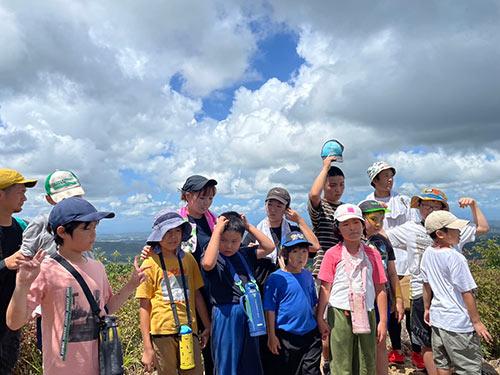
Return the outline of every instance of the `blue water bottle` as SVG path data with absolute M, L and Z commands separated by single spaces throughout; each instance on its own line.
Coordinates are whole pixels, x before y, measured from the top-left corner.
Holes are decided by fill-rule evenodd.
M 258 287 L 254 282 L 250 281 L 245 284 L 245 293 L 240 300 L 242 303 L 248 319 L 248 324 L 250 336 L 254 337 L 264 335 L 266 334 L 266 324 L 263 309 L 262 303 L 261 296 L 259 292 Z

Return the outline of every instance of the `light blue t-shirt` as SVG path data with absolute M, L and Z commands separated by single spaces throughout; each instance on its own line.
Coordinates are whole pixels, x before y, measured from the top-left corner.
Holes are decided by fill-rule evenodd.
M 281 270 L 278 270 L 270 275 L 265 285 L 263 307 L 265 311 L 274 311 L 276 315 L 276 329 L 280 329 L 293 334 L 300 335 L 306 334 L 317 327 L 314 310 L 318 301 L 313 278 L 310 271 L 304 269 L 299 273 L 295 274 Z

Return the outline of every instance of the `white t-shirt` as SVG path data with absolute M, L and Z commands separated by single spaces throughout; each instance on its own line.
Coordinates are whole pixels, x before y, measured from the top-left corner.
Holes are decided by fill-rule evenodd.
M 420 269 L 422 257 L 425 250 L 434 243 L 431 238 L 426 232 L 424 226 L 420 223 L 410 221 L 385 231 L 392 245 L 401 249 L 406 250 L 407 254 L 408 268 L 410 275 L 410 293 L 411 299 L 416 299 L 422 297 L 423 293 L 423 282 Z M 459 244 L 454 248 L 461 253 L 464 245 L 475 240 L 476 226 L 472 224 L 468 224 L 461 232 Z
M 423 281 L 430 284 L 433 294 L 430 310 L 430 321 L 432 326 L 453 332 L 464 333 L 473 331 L 474 329 L 463 299 L 462 293 L 475 289 L 477 286 L 472 276 L 466 260 L 464 256 L 452 248 L 435 248 L 431 246 L 425 250 L 422 259 L 421 269 Z
M 407 196 L 398 194 L 397 192 L 391 192 L 390 196 L 382 198 L 378 196 L 376 199 L 374 192 L 373 192 L 366 197 L 367 200 L 376 200 L 385 203 L 390 212 L 386 213 L 383 224 L 385 230 L 401 225 L 409 221 L 420 222 L 420 215 L 418 210 L 410 208 L 410 198 Z M 399 248 L 392 243 L 396 259 L 395 263 L 397 274 L 402 276 L 409 275 L 407 256 L 406 250 Z

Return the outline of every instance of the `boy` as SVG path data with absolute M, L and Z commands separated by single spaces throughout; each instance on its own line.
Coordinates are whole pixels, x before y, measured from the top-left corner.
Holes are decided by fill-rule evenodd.
M 32 260 L 21 265 L 16 277 L 16 287 L 7 310 L 7 324 L 10 329 L 17 330 L 27 323 L 35 307 L 41 305 L 42 312 L 43 372 L 48 375 L 73 373 L 95 375 L 99 374 L 98 347 L 98 320 L 94 315 L 85 294 L 77 281 L 68 270 L 52 257 L 44 259 L 45 251 L 39 251 Z M 103 315 L 105 310 L 110 314 L 115 313 L 145 277 L 143 270 L 137 266 L 137 257 L 130 279 L 118 293 L 113 295 L 104 267 L 100 262 L 84 257 L 83 252 L 90 250 L 95 240 L 96 226 L 101 219 L 115 217 L 113 212 L 99 212 L 88 202 L 81 198 L 72 197 L 59 202 L 52 210 L 49 216 L 49 224 L 58 246 L 58 254 L 73 266 L 81 275 L 91 291 Z
M 144 347 L 142 361 L 147 372 L 152 371 L 155 363 L 159 375 L 168 374 L 203 374 L 200 343 L 195 337 L 193 341 L 195 367 L 190 370 L 179 370 L 179 330 L 181 324 L 189 324 L 193 332 L 197 332 L 196 310 L 203 321 L 205 328 L 201 338 L 203 348 L 210 334 L 210 321 L 205 303 L 200 291 L 203 283 L 200 271 L 193 255 L 181 250 L 181 242 L 189 240 L 191 233 L 191 224 L 174 211 L 162 211 L 157 216 L 153 225 L 153 229 L 146 243 L 152 247 L 155 254 L 145 260 L 143 266 L 151 266 L 145 272 L 147 277 L 146 281 L 137 288 L 136 295 L 140 303 L 140 324 Z M 164 278 L 161 256 L 164 262 L 168 279 Z M 175 301 L 171 301 L 166 282 L 170 283 L 171 293 Z M 175 303 L 177 318 L 172 309 L 172 303 Z
M 318 330 L 315 314 L 317 298 L 314 281 L 311 273 L 303 267 L 307 264 L 310 243 L 301 232 L 295 231 L 289 233 L 284 240 L 281 249 L 281 255 L 285 264 L 284 270 L 278 270 L 271 275 L 266 282 L 263 305 L 266 316 L 268 335 L 268 348 L 275 356 L 273 361 L 275 370 L 278 374 L 319 375 L 320 371 L 321 337 Z
M 438 375 L 449 375 L 453 366 L 455 374 L 481 375 L 481 362 L 480 337 L 491 343 L 492 338 L 480 319 L 473 292 L 477 287 L 468 267 L 467 261 L 463 255 L 452 248 L 460 242 L 460 231 L 466 227 L 468 221 L 459 219 L 449 212 L 441 210 L 430 213 L 425 220 L 425 229 L 433 240 L 433 244 L 423 253 L 421 268 L 424 285 L 424 295 L 425 321 L 432 326 L 432 349 Z
M 23 229 L 20 224 L 12 215 L 21 211 L 26 198 L 25 194 L 27 189 L 35 186 L 38 180 L 27 179 L 18 172 L 12 169 L 2 168 L 0 171 L 0 286 L 0 374 L 10 373 L 15 365 L 19 354 L 19 332 L 9 330 L 6 324 L 6 311 L 13 292 L 15 287 L 16 271 L 22 263 L 28 260 L 19 250 L 22 241 Z
M 274 243 L 265 235 L 247 221 L 245 217 L 235 212 L 225 212 L 218 219 L 209 243 L 201 259 L 202 270 L 213 308 L 212 315 L 212 351 L 214 363 L 218 374 L 231 375 L 257 375 L 262 374 L 259 352 L 259 342 L 258 337 L 250 336 L 247 318 L 245 311 L 240 304 L 240 300 L 243 294 L 241 288 L 253 279 L 253 272 L 257 259 L 263 258 L 274 250 Z M 256 238 L 260 246 L 240 247 L 245 229 Z M 237 283 L 235 275 L 241 280 L 241 284 Z
M 383 226 L 385 230 L 404 223 L 408 221 L 419 221 L 418 214 L 415 210 L 410 208 L 410 200 L 408 196 L 399 194 L 393 190 L 394 178 L 396 171 L 394 167 L 383 161 L 377 161 L 368 168 L 367 173 L 374 191 L 365 198 L 368 200 L 376 200 L 385 203 L 389 211 L 384 218 Z M 406 328 L 411 338 L 409 306 L 409 274 L 407 260 L 407 253 L 393 244 L 396 260 L 396 268 L 400 281 L 406 313 Z M 402 364 L 406 360 L 401 351 L 401 325 L 395 313 L 389 316 L 388 326 L 392 349 L 388 356 L 389 362 Z
M 441 210 L 449 211 L 448 201 L 444 192 L 435 188 L 425 188 L 421 193 L 411 197 L 411 207 L 419 210 L 422 221 L 418 222 L 409 221 L 400 226 L 385 230 L 389 239 L 393 245 L 406 250 L 408 254 L 408 262 L 410 274 L 411 323 L 412 363 L 418 369 L 426 369 L 429 375 L 437 373 L 432 357 L 431 340 L 431 329 L 424 321 L 423 284 L 421 269 L 421 260 L 426 248 L 432 244 L 432 240 L 425 230 L 424 222 L 428 215 L 434 211 Z M 455 246 L 455 250 L 461 252 L 464 245 L 475 240 L 475 236 L 487 233 L 489 229 L 488 223 L 476 201 L 471 198 L 464 197 L 459 199 L 458 203 L 461 208 L 470 207 L 475 225 L 469 224 L 462 229 L 459 243 Z

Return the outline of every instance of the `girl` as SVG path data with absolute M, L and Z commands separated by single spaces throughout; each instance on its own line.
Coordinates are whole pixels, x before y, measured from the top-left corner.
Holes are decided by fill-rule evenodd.
M 330 345 L 332 357 L 330 364 L 330 369 L 333 374 L 375 374 L 376 343 L 385 341 L 387 326 L 387 298 L 384 285 L 387 281 L 379 252 L 369 247 L 362 242 L 364 226 L 364 221 L 361 210 L 357 206 L 350 204 L 343 204 L 337 208 L 334 217 L 335 222 L 334 227 L 341 241 L 326 252 L 318 276 L 321 281 L 320 293 L 317 314 L 318 325 L 323 338 L 330 336 Z M 375 317 L 375 299 L 381 321 L 376 326 Z M 328 311 L 328 323 L 324 320 L 324 315 L 327 304 L 331 307 Z

